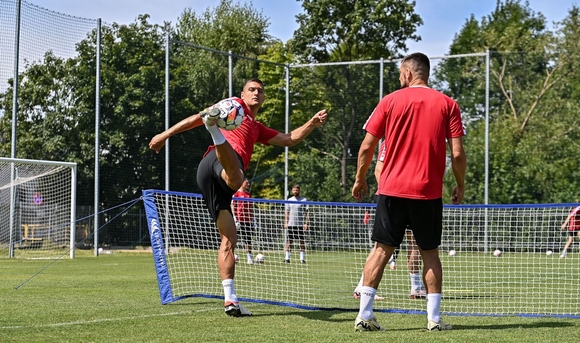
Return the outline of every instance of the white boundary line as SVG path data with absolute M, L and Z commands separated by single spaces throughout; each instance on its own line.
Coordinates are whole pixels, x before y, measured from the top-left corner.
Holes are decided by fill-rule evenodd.
M 83 321 L 78 321 L 58 323 L 49 324 L 29 325 L 7 326 L 0 327 L 0 329 L 4 330 L 11 329 L 21 329 L 44 328 L 56 327 L 69 326 L 91 324 L 98 323 L 119 321 L 141 319 L 156 317 L 164 317 L 169 316 L 184 315 L 202 312 L 215 311 L 215 309 L 208 309 L 204 310 L 190 311 L 185 311 L 165 313 L 147 315 L 135 316 L 122 317 L 114 318 L 106 318 Z

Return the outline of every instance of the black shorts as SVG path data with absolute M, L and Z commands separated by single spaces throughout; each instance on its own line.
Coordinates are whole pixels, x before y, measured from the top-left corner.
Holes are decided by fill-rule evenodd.
M 255 232 L 255 228 L 252 222 L 240 222 L 240 226 L 237 232 L 238 236 L 238 240 L 240 240 L 247 244 L 251 245 L 252 240 L 252 236 L 254 236 Z
M 401 243 L 405 235 L 405 231 L 409 227 L 413 233 L 418 246 L 424 250 L 430 250 L 438 248 L 441 243 L 443 206 L 441 198 L 432 200 L 422 200 L 402 198 L 380 195 L 378 201 L 376 214 L 372 236 L 372 240 L 393 247 L 398 247 Z
M 289 226 L 288 229 L 288 239 L 291 240 L 299 240 L 303 241 L 304 240 L 305 232 L 304 228 L 300 226 Z
M 223 169 L 216 156 L 216 149 L 212 149 L 201 161 L 198 167 L 197 174 L 197 183 L 200 188 L 205 203 L 214 221 L 217 222 L 217 217 L 220 210 L 228 210 L 231 214 L 231 203 L 233 195 L 237 191 L 231 189 L 221 177 L 221 173 Z M 239 165 L 241 170 L 243 170 L 243 166 L 241 158 L 238 156 Z
M 578 236 L 580 234 L 580 230 L 575 230 L 571 231 L 568 231 L 568 236 L 575 237 L 573 236 Z

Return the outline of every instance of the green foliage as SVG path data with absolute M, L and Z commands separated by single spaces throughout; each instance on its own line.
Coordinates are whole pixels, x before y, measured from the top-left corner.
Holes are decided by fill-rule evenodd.
M 528 3 L 508 0 L 497 4 L 496 10 L 479 22 L 472 17 L 468 20 L 450 47 L 450 54 L 481 52 L 487 49 L 493 50 L 490 54 L 489 145 L 489 203 L 504 203 L 570 202 L 579 200 L 576 189 L 570 185 L 578 185 L 578 172 L 561 166 L 576 165 L 569 157 L 579 154 L 578 146 L 575 142 L 578 136 L 577 119 L 577 97 L 571 95 L 579 84 L 574 72 L 580 65 L 576 54 L 580 30 L 578 23 L 578 8 L 573 7 L 564 21 L 559 24 L 559 30 L 554 32 L 547 29 L 544 16 L 530 9 Z M 479 57 L 443 60 L 438 67 L 435 76 L 439 81 L 436 85 L 458 101 L 468 127 L 468 135 L 465 140 L 468 163 L 466 202 L 483 203 L 484 188 L 485 134 L 484 116 L 485 92 L 485 60 Z
M 414 1 L 384 0 L 367 0 L 351 1 L 329 0 L 305 0 L 301 2 L 305 13 L 297 15 L 297 21 L 300 26 L 294 35 L 293 46 L 295 52 L 309 62 L 322 62 L 370 59 L 383 57 L 388 58 L 397 56 L 400 50 L 407 51 L 405 41 L 421 39 L 415 33 L 416 28 L 423 23 L 419 15 L 414 12 Z

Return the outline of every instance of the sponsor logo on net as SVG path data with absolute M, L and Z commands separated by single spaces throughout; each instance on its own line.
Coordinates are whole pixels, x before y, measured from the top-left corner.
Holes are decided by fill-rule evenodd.
M 165 263 L 163 245 L 163 241 L 161 236 L 161 232 L 160 228 L 156 219 L 151 219 L 151 231 L 152 245 L 153 251 L 157 258 L 161 267 L 165 267 Z

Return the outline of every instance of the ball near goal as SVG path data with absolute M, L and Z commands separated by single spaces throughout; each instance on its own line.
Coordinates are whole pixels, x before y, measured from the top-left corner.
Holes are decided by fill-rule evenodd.
M 256 255 L 255 260 L 257 263 L 261 263 L 262 265 L 265 261 L 265 256 L 262 254 L 260 253 Z

